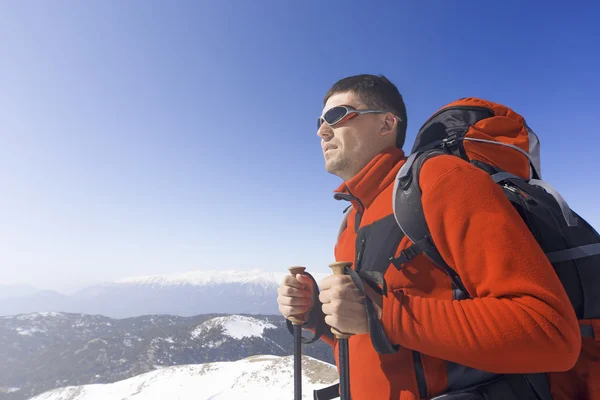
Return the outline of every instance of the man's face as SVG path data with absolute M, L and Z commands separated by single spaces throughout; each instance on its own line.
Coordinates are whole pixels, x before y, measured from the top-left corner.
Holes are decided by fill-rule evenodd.
M 362 114 L 350 119 L 331 126 L 324 122 L 320 127 L 317 133 L 321 140 L 321 145 L 325 161 L 325 167 L 328 172 L 338 176 L 345 181 L 351 178 L 359 172 L 376 154 L 382 150 L 380 133 L 382 122 L 383 114 Z M 360 102 L 359 98 L 354 93 L 345 92 L 332 95 L 327 101 L 323 109 L 323 113 L 335 106 L 342 105 L 351 106 L 357 109 L 365 109 L 370 108 Z

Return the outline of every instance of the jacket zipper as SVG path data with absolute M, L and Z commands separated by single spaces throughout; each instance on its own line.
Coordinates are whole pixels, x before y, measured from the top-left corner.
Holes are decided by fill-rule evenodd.
M 360 270 L 361 266 L 361 263 L 363 255 L 366 245 L 366 237 L 367 236 L 363 237 L 361 241 L 361 245 L 356 259 L 356 271 Z
M 420 398 L 427 398 L 427 386 L 421 356 L 419 352 L 413 350 L 413 359 L 415 370 L 415 374 L 418 388 L 419 392 Z
M 357 202 L 358 206 L 356 207 L 355 220 L 355 233 L 358 233 L 358 231 L 360 227 L 362 217 L 362 213 L 363 213 L 365 208 L 361 201 L 357 197 L 353 195 L 349 188 L 346 185 L 345 188 L 349 197 L 351 202 L 353 200 Z

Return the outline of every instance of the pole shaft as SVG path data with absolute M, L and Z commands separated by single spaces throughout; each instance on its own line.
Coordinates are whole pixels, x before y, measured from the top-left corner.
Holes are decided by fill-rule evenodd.
M 338 343 L 339 349 L 340 370 L 340 400 L 350 400 L 350 391 L 349 368 L 349 364 L 348 343 L 347 339 L 339 339 Z
M 292 323 L 293 327 L 294 345 L 294 400 L 302 400 L 302 371 L 301 367 L 302 357 L 302 350 L 301 346 L 302 334 L 302 325 L 303 321 L 295 316 L 291 316 L 288 318 Z M 303 274 L 305 270 L 305 267 L 299 266 L 289 267 L 288 269 L 291 275 L 295 276 L 298 274 Z
M 302 359 L 301 338 L 301 325 L 293 325 L 294 335 L 294 394 L 294 400 L 302 400 L 302 384 L 301 363 Z
M 350 400 L 349 356 L 348 343 L 348 339 L 351 335 L 339 331 L 332 326 L 331 330 L 337 338 L 338 344 L 338 352 L 340 371 L 340 400 Z M 346 267 L 350 268 L 352 264 L 351 262 L 346 262 L 343 261 L 330 264 L 330 267 L 333 271 L 335 275 L 344 275 Z

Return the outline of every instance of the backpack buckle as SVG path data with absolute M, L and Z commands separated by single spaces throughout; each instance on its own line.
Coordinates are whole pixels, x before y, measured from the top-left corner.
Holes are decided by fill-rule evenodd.
M 448 134 L 448 137 L 444 138 L 442 141 L 441 147 L 444 148 L 452 148 L 456 146 L 457 144 L 457 136 L 456 132 L 455 132 Z
M 413 245 L 401 251 L 401 255 L 407 258 L 407 260 L 410 260 L 414 258 L 419 252 L 414 248 L 417 247 Z
M 403 263 L 404 264 L 411 260 L 415 257 L 421 252 L 416 249 L 416 246 L 414 244 L 401 251 L 398 257 L 390 257 L 389 260 L 399 271 L 403 267 Z

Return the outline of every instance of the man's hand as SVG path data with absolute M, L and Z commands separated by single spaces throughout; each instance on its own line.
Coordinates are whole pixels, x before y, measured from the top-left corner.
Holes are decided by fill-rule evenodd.
M 322 310 L 325 315 L 325 322 L 330 326 L 344 333 L 361 334 L 369 333 L 368 322 L 365 304 L 365 299 L 356 286 L 349 275 L 332 275 L 319 282 L 320 292 L 319 299 L 323 303 Z M 381 300 L 365 283 L 365 290 L 374 303 L 379 318 L 380 316 Z
M 278 296 L 277 301 L 279 305 L 279 310 L 283 316 L 287 319 L 292 315 L 306 322 L 310 312 L 314 306 L 313 302 L 314 286 L 311 278 L 302 274 L 297 274 L 296 276 L 286 275 L 278 289 Z

